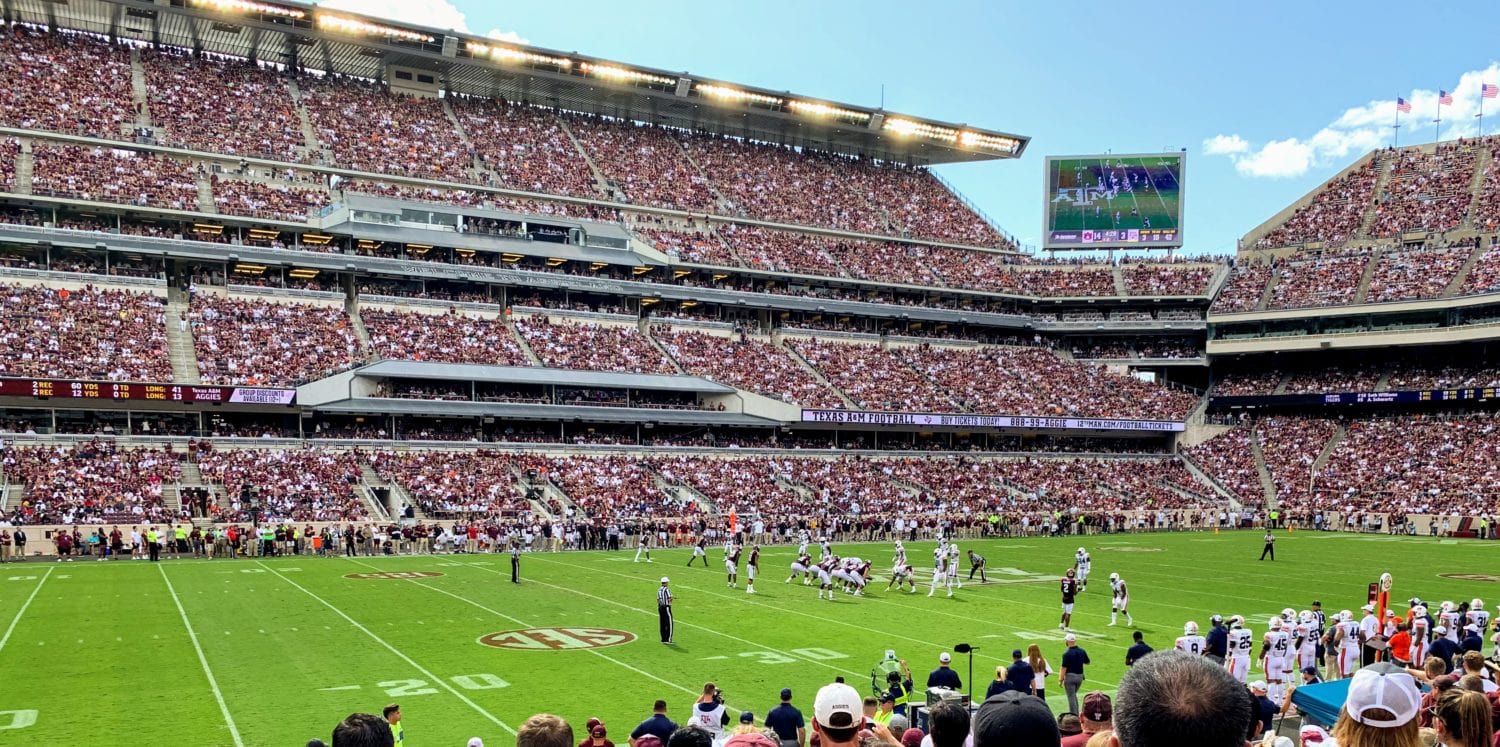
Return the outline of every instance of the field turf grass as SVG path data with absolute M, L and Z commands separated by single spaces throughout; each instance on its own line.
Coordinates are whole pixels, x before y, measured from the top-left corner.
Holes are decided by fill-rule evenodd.
M 1329 612 L 1362 605 L 1367 584 L 1385 570 L 1395 575 L 1393 598 L 1500 600 L 1500 584 L 1439 576 L 1500 569 L 1500 543 L 1281 532 L 1278 562 L 1258 562 L 1259 531 L 962 541 L 989 559 L 991 584 L 966 586 L 952 599 L 883 591 L 882 577 L 867 597 L 819 601 L 810 587 L 783 584 L 794 549 L 776 546 L 765 551 L 757 596 L 725 588 L 720 552 L 711 552 L 709 568 L 685 568 L 688 550 L 658 551 L 653 564 L 632 564 L 630 552 L 526 555 L 521 586 L 511 585 L 507 556 L 460 556 L 139 562 L 32 562 L 0 566 L 0 744 L 59 745 L 99 743 L 129 734 L 150 734 L 188 745 L 291 745 L 322 737 L 346 714 L 400 702 L 409 746 L 460 745 L 477 734 L 489 745 L 513 745 L 513 730 L 534 712 L 556 712 L 570 721 L 580 739 L 586 719 L 600 716 L 619 745 L 660 696 L 680 723 L 706 679 L 720 684 L 732 709 L 763 715 L 786 686 L 809 719 L 813 692 L 839 675 L 865 690 L 871 668 L 888 648 L 909 661 L 921 688 L 939 653 L 962 641 L 978 646 L 973 673 L 980 690 L 1013 648 L 1039 642 L 1055 668 L 1061 655 L 1056 582 L 1081 543 L 1094 555 L 1094 576 L 1075 613 L 1074 624 L 1093 661 L 1085 688 L 1115 689 L 1132 629 L 1108 623 L 1108 574 L 1118 571 L 1130 584 L 1135 621 L 1155 648 L 1169 647 L 1187 619 L 1205 624 L 1210 613 L 1245 614 L 1257 638 L 1270 614 L 1320 598 Z M 515 635 L 507 640 L 534 648 L 494 648 L 477 643 L 487 633 L 543 628 L 609 628 L 636 634 L 635 641 L 604 648 L 553 649 L 581 638 Z M 677 595 L 677 646 L 658 643 L 654 593 L 661 575 L 670 575 Z M 835 546 L 838 553 L 871 557 L 882 572 L 889 566 L 889 544 Z M 417 579 L 355 580 L 346 573 L 434 571 L 445 575 Z M 907 552 L 919 566 L 931 556 L 931 543 L 911 543 Z M 1047 690 L 1054 711 L 1066 706 L 1055 677 Z M 954 655 L 954 666 L 968 682 L 966 657 Z
M 1060 171 L 1051 180 L 1063 188 L 1094 187 L 1101 176 L 1108 187 L 1107 172 L 1104 164 L 1107 159 L 1118 173 L 1123 173 L 1119 167 L 1123 164 L 1133 169 L 1145 169 L 1159 188 L 1145 189 L 1138 185 L 1134 191 L 1121 190 L 1114 199 L 1100 199 L 1087 206 L 1077 206 L 1055 203 L 1052 230 L 1085 230 L 1140 229 L 1145 227 L 1145 219 L 1150 219 L 1150 228 L 1161 229 L 1177 228 L 1180 211 L 1180 185 L 1172 178 L 1168 169 L 1157 164 L 1163 159 L 1159 156 L 1125 157 L 1114 156 L 1100 159 L 1088 171 L 1082 184 L 1077 183 L 1071 162 L 1054 162 L 1051 167 Z M 1118 210 L 1120 217 L 1117 222 L 1114 215 Z M 1101 208 L 1096 216 L 1096 207 Z

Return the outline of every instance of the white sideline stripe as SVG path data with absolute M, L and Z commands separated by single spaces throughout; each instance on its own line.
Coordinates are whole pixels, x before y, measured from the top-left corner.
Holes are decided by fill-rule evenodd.
M 474 600 L 422 582 L 415 579 L 402 579 L 417 585 L 443 594 L 526 628 L 536 627 L 522 620 L 490 608 Z M 646 677 L 695 697 L 701 695 L 700 691 L 693 690 L 645 671 L 594 649 L 584 649 L 588 652 Z M 379 568 L 354 559 L 354 563 L 379 571 Z M 736 714 L 740 713 L 738 709 L 728 708 Z
M 178 595 L 168 577 L 163 566 L 159 564 L 157 566 L 182 619 L 201 665 L 236 747 L 243 747 L 244 743 L 242 739 L 213 673 L 210 668 L 203 650 Z
M 395 647 L 378 636 L 335 606 L 261 561 L 255 561 L 258 565 L 320 603 L 427 677 L 429 681 L 442 687 L 477 712 L 513 736 L 517 733 L 513 728 L 458 691 L 445 680 L 437 676 Z
M 875 629 L 865 625 L 855 624 L 802 611 L 769 604 L 749 599 L 747 595 L 729 595 L 704 589 L 686 584 L 679 584 L 678 587 L 689 589 L 703 593 L 707 595 L 740 601 L 757 607 L 761 607 L 781 612 L 799 615 L 820 621 L 880 634 L 892 638 L 902 639 L 925 646 L 933 646 L 945 651 L 947 647 L 928 640 L 923 640 L 900 634 Z M 650 579 L 642 579 L 626 574 L 600 569 L 585 567 L 550 559 L 546 561 L 584 570 L 619 576 L 637 581 L 650 581 Z M 629 608 L 643 611 L 617 602 L 563 587 L 547 584 L 545 585 L 552 586 L 585 596 Z M 682 623 L 686 626 L 700 628 L 736 640 L 754 645 L 754 643 L 712 630 L 712 629 L 686 623 Z M 1009 663 L 1011 659 L 985 655 L 976 655 L 976 659 L 987 659 L 1001 663 Z M 864 675 L 843 670 L 839 670 L 862 677 Z M 1107 685 L 1114 688 L 1119 683 L 1111 683 Z M 864 598 L 873 599 L 868 597 Z
M 0 651 L 2 651 L 13 633 L 22 617 L 54 569 L 55 568 L 49 567 L 38 583 L 19 610 L 8 627 L 3 637 L 0 637 Z
M 674 616 L 674 624 L 680 624 L 686 627 L 704 630 L 716 635 L 764 650 L 778 653 L 832 670 L 839 673 L 863 678 L 866 674 L 838 667 L 819 660 L 797 654 L 791 651 L 768 646 L 705 626 L 677 621 Z M 534 580 L 527 582 L 565 591 L 655 617 L 656 613 L 609 599 L 562 586 Z M 642 580 L 631 576 L 601 570 L 601 572 L 619 575 L 636 580 Z M 480 570 L 503 575 L 503 573 L 486 568 L 475 566 Z M 559 563 L 570 567 L 585 568 L 567 563 Z

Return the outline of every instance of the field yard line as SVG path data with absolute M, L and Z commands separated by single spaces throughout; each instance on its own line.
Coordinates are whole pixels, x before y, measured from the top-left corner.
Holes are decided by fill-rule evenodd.
M 15 616 L 7 629 L 3 637 L 0 637 L 0 651 L 2 651 L 16 628 L 20 620 L 55 568 L 49 567 L 38 583 Z
M 204 672 L 236 747 L 243 747 L 243 741 L 216 680 L 206 659 L 204 652 L 177 593 L 166 573 L 163 565 L 158 564 L 157 566 L 183 621 Z
M 778 649 L 701 625 L 674 620 L 674 624 L 707 631 L 716 635 L 761 649 L 779 653 L 844 674 L 863 677 L 867 674 L 845 669 L 812 658 L 799 655 L 791 651 Z M 653 617 L 657 617 L 657 613 L 620 602 L 555 584 L 532 580 L 528 582 L 570 592 L 582 596 L 615 605 Z M 635 577 L 585 566 L 579 566 L 568 563 L 557 563 L 561 565 L 624 576 L 635 580 Z M 505 573 L 480 566 L 473 566 L 480 570 L 501 575 Z M 543 562 L 559 562 L 547 560 Z
M 530 628 L 535 626 L 520 619 L 493 609 L 474 600 L 419 581 L 415 579 L 404 579 L 410 583 L 441 593 L 524 627 Z M 589 653 L 695 697 L 701 695 L 701 691 L 690 689 L 679 684 L 657 676 L 594 649 L 584 649 Z M 380 572 L 378 567 L 353 559 L 352 562 Z M 738 715 L 739 709 L 730 709 Z
M 391 644 L 384 640 L 331 603 L 267 565 L 262 561 L 255 561 L 258 565 L 320 603 L 388 650 L 403 660 L 425 676 L 431 682 L 445 689 L 475 711 L 513 736 L 517 733 L 513 728 L 458 691 L 444 679 L 437 676 Z

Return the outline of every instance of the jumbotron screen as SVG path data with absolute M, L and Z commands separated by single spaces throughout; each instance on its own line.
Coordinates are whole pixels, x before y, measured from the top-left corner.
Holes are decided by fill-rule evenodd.
M 1053 156 L 1046 159 L 1046 201 L 1043 249 L 1059 249 L 1175 247 L 1182 245 L 1182 196 L 1184 153 L 1075 156 Z

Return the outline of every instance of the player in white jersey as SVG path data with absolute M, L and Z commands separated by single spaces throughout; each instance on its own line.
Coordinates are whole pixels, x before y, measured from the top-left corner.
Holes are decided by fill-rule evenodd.
M 1461 616 L 1457 610 L 1457 606 L 1452 601 L 1443 601 L 1440 605 L 1440 612 L 1437 618 L 1437 626 L 1446 629 L 1445 637 L 1457 644 L 1460 640 L 1460 631 L 1462 627 Z
M 814 571 L 817 575 L 819 588 L 818 597 L 822 599 L 826 593 L 828 599 L 832 601 L 834 597 L 833 581 L 830 572 L 831 567 L 837 562 L 837 556 L 831 556 L 814 567 Z
M 1484 609 L 1484 602 L 1480 599 L 1476 598 L 1471 601 L 1469 610 L 1467 613 L 1467 622 L 1476 626 L 1482 632 L 1489 628 L 1490 613 Z
M 651 543 L 651 537 L 648 530 L 643 530 L 638 537 L 638 544 L 637 551 L 635 555 L 634 562 L 640 562 L 643 552 L 648 563 L 652 562 L 650 555 Z
M 947 564 L 948 572 L 946 581 L 948 593 L 948 596 L 952 596 L 955 588 L 962 589 L 962 579 L 959 570 L 959 549 L 956 543 L 949 545 L 947 554 L 948 560 Z
M 1199 625 L 1194 621 L 1190 621 L 1184 624 L 1184 635 L 1177 638 L 1175 644 L 1176 649 L 1194 656 L 1203 656 L 1206 651 L 1206 638 L 1199 634 Z
M 1351 611 L 1344 610 L 1340 612 L 1335 628 L 1333 643 L 1337 650 L 1337 678 L 1351 678 L 1360 664 L 1362 643 L 1359 622 L 1354 620 Z
M 725 563 L 728 589 L 737 587 L 738 565 L 741 553 L 741 547 L 732 541 L 725 543 Z
M 820 563 L 834 556 L 828 538 L 825 536 L 820 539 Z
M 893 567 L 890 581 L 888 583 L 887 590 L 888 592 L 893 586 L 899 590 L 903 582 L 909 586 L 908 593 L 915 593 L 915 582 L 913 573 L 910 565 L 906 563 L 903 551 L 898 557 Z
M 947 572 L 947 558 L 946 553 L 935 555 L 933 576 L 929 593 L 929 597 L 933 596 L 938 588 L 945 583 Z M 948 596 L 952 596 L 951 588 L 948 592 Z
M 1075 564 L 1076 576 L 1080 585 L 1080 590 L 1086 590 L 1087 582 L 1091 568 L 1091 559 L 1085 548 L 1079 547 L 1075 555 Z
M 1236 615 L 1229 619 L 1230 630 L 1227 635 L 1226 660 L 1226 669 L 1235 679 L 1243 684 L 1247 681 L 1250 665 L 1251 654 L 1253 646 L 1252 633 L 1243 627 L 1243 617 Z
M 1109 579 L 1113 593 L 1111 619 L 1109 626 L 1115 626 L 1117 622 L 1117 615 L 1123 612 L 1126 616 L 1128 626 L 1134 627 L 1133 619 L 1128 610 L 1129 598 L 1126 582 L 1116 573 L 1111 573 Z
M 1407 655 L 1407 660 L 1417 667 L 1426 660 L 1430 642 L 1430 634 L 1427 608 L 1419 604 L 1411 609 L 1411 621 L 1409 633 L 1411 643 Z
M 1292 670 L 1290 637 L 1284 629 L 1284 620 L 1279 616 L 1270 618 L 1268 625 L 1269 629 L 1264 635 L 1260 658 L 1267 681 L 1267 696 L 1273 703 L 1280 702 L 1284 693 L 1284 688 L 1291 675 Z
M 1317 668 L 1319 664 L 1317 657 L 1318 636 L 1317 632 L 1316 619 L 1311 611 L 1304 610 L 1299 615 L 1298 622 L 1294 630 L 1294 646 L 1296 653 L 1296 670 L 1300 671 L 1310 666 Z
M 810 542 L 810 534 L 805 530 L 799 530 L 798 539 L 799 544 L 797 553 L 799 556 L 807 554 L 808 547 Z
M 809 555 L 804 551 L 799 553 L 797 559 L 790 565 L 792 573 L 785 582 L 789 584 L 800 574 L 803 576 L 803 585 L 810 585 L 814 566 Z
M 898 564 L 907 564 L 907 558 L 906 551 L 903 544 L 900 540 L 896 540 L 894 547 L 894 552 L 893 563 Z

